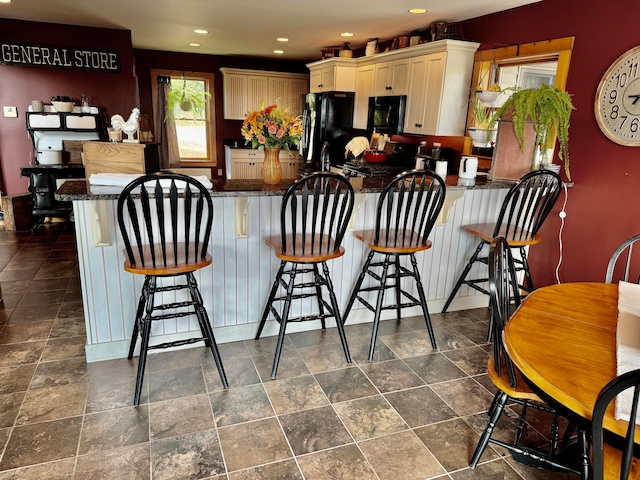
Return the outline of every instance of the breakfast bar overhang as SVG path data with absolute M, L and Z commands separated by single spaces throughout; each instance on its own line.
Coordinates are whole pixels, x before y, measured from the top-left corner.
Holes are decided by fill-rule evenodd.
M 222 343 L 253 338 L 279 263 L 264 242 L 265 238 L 279 233 L 281 197 L 291 181 L 272 186 L 253 180 L 215 181 L 211 194 L 215 210 L 210 249 L 214 263 L 195 274 L 218 342 Z M 74 215 L 87 337 L 86 354 L 88 362 L 127 357 L 137 302 L 143 282 L 122 268 L 124 262 L 123 245 L 117 226 L 116 213 L 118 193 L 99 192 L 85 180 L 68 180 L 55 194 L 57 200 L 72 201 Z M 495 222 L 510 184 L 486 181 L 480 178 L 473 186 L 459 186 L 457 177 L 448 175 L 445 205 L 430 237 L 433 247 L 416 255 L 425 288 L 429 310 L 433 313 L 440 312 L 460 272 L 475 246 L 474 238 L 460 227 L 472 223 Z M 346 254 L 328 263 L 340 308 L 345 307 L 366 253 L 362 244 L 354 238 L 353 231 L 373 227 L 378 195 L 389 179 L 381 178 L 352 179 L 356 193 L 354 211 L 343 244 Z M 154 322 L 151 343 L 187 338 L 199 329 L 196 319 L 181 318 Z M 488 306 L 488 296 L 464 286 L 449 309 L 456 310 Z M 374 314 L 357 303 L 348 318 L 348 324 L 371 322 Z M 313 299 L 301 299 L 292 305 L 299 316 L 314 310 Z M 289 332 L 321 327 L 318 321 L 290 325 Z M 277 323 L 270 319 L 265 328 L 263 336 L 277 335 Z M 422 315 L 419 306 L 405 311 L 403 315 Z M 383 310 L 383 318 L 393 318 L 394 312 Z

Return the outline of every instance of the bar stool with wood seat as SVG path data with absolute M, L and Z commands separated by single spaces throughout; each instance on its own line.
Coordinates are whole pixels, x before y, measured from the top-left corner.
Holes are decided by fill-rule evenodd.
M 621 281 L 640 283 L 640 255 L 636 255 L 636 257 L 632 257 L 633 249 L 636 244 L 640 245 L 640 233 L 629 238 L 619 245 L 610 258 L 607 268 L 606 274 L 605 283 L 612 283 L 614 278 L 614 273 L 621 276 Z
M 255 339 L 259 340 L 270 312 L 280 325 L 275 355 L 272 367 L 271 378 L 276 376 L 287 325 L 290 322 L 299 322 L 319 319 L 324 331 L 326 318 L 334 317 L 347 363 L 352 363 L 337 301 L 326 262 L 339 257 L 345 252 L 342 242 L 353 209 L 354 199 L 353 188 L 345 177 L 334 173 L 315 172 L 293 183 L 284 194 L 281 207 L 281 235 L 266 239 L 266 243 L 281 262 L 266 304 Z M 289 317 L 292 301 L 315 296 L 318 312 L 294 318 Z M 284 294 L 277 296 L 280 287 L 284 288 Z M 323 295 L 323 289 L 328 294 L 329 302 Z M 281 311 L 275 307 L 281 304 Z M 322 265 L 322 274 L 318 266 Z
M 373 326 L 368 360 L 373 360 L 378 328 L 382 310 L 392 309 L 396 311 L 398 322 L 401 317 L 401 308 L 421 306 L 432 347 L 436 349 L 436 342 L 429 314 L 415 254 L 430 248 L 432 244 L 428 237 L 443 206 L 446 190 L 443 179 L 431 171 L 413 170 L 399 175 L 381 191 L 377 206 L 375 226 L 373 230 L 355 232 L 355 237 L 365 243 L 370 251 L 365 261 L 355 285 L 344 313 L 345 322 L 356 299 L 374 314 Z M 402 283 L 402 279 L 407 277 L 413 278 L 419 299 L 415 298 Z M 395 295 L 393 304 L 383 305 L 385 293 L 387 289 L 393 289 Z M 377 292 L 375 307 L 366 301 L 363 292 Z M 400 257 L 409 257 L 412 269 L 401 265 Z M 373 285 L 363 286 L 364 281 L 367 276 L 373 279 Z M 383 256 L 378 262 L 373 261 L 375 253 Z M 390 273 L 390 265 L 395 267 Z
M 213 215 L 213 207 L 210 195 L 202 184 L 190 176 L 168 173 L 158 173 L 143 176 L 131 182 L 123 190 L 117 203 L 117 218 L 125 249 L 124 269 L 135 275 L 145 275 L 134 323 L 128 358 L 132 359 L 139 334 L 141 340 L 134 401 L 134 405 L 139 405 L 148 350 L 186 345 L 202 341 L 210 348 L 224 388 L 229 387 L 212 329 L 194 273 L 212 263 L 212 258 L 208 251 Z M 195 315 L 202 336 L 150 345 L 152 322 Z M 165 296 L 164 292 L 175 292 L 173 302 L 162 304 L 155 300 Z M 184 277 L 185 283 L 176 284 L 177 277 Z M 181 296 L 177 293 L 182 290 L 187 291 Z
M 479 242 L 472 256 L 464 268 L 442 310 L 443 313 L 447 311 L 459 289 L 464 284 L 487 295 L 490 293 L 480 285 L 487 282 L 489 278 L 466 279 L 475 262 L 487 263 L 487 257 L 480 256 L 484 246 L 489 244 L 496 238 L 500 236 L 506 238 L 510 248 L 519 250 L 519 258 L 513 258 L 516 265 L 516 271 L 524 273 L 525 285 L 520 285 L 523 290 L 531 292 L 534 288 L 528 265 L 526 247 L 539 243 L 542 239 L 537 233 L 556 203 L 562 188 L 562 181 L 557 174 L 549 170 L 537 170 L 524 175 L 516 184 L 511 187 L 502 204 L 498 218 L 495 223 L 486 223 L 469 225 L 464 227 L 465 231 L 479 238 Z

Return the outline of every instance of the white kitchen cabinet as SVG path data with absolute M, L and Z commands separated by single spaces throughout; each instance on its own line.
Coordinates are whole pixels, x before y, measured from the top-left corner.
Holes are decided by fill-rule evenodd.
M 373 92 L 374 96 L 406 95 L 408 91 L 409 79 L 409 71 L 410 59 L 401 59 L 403 60 L 381 62 L 375 65 L 375 79 Z
M 408 133 L 438 135 L 437 130 L 443 80 L 443 67 L 446 57 L 446 53 L 439 53 L 419 57 L 412 60 L 410 72 L 410 86 L 407 105 L 404 132 Z
M 244 120 L 248 112 L 258 110 L 262 101 L 267 105 L 277 103 L 281 106 L 287 108 L 292 115 L 300 115 L 304 106 L 301 101 L 301 96 L 308 92 L 309 76 L 304 74 L 299 74 L 225 68 L 221 68 L 223 77 L 224 118 L 232 120 Z
M 232 148 L 225 145 L 225 154 L 227 177 L 229 179 L 261 179 L 261 171 L 264 158 L 264 152 L 256 149 L 238 148 Z M 288 152 L 281 149 L 279 157 L 283 174 L 282 178 L 294 179 L 298 177 L 298 170 L 303 164 L 300 156 L 297 151 Z
M 312 93 L 317 93 L 337 91 L 340 92 L 355 92 L 356 63 L 355 59 L 339 58 L 340 57 L 307 64 L 310 71 L 310 86 L 309 91 Z
M 288 152 L 283 150 L 280 151 L 279 157 L 283 174 L 282 178 L 290 179 L 294 179 L 298 177 L 298 172 L 299 168 L 304 167 L 302 160 L 302 158 L 297 151 L 292 151 Z
M 358 129 L 366 129 L 368 120 L 368 109 L 369 97 L 373 96 L 374 86 L 375 66 L 373 63 L 368 65 L 361 66 L 356 69 L 356 86 L 354 106 L 353 128 Z

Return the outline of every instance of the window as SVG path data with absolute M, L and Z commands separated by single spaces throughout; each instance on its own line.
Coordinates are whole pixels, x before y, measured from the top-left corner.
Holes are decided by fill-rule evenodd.
M 167 110 L 163 116 L 172 115 L 175 121 L 177 140 L 181 166 L 216 166 L 215 117 L 215 113 L 213 93 L 214 89 L 214 74 L 195 72 L 181 72 L 161 70 L 152 70 L 152 92 L 154 109 L 156 108 L 158 92 L 158 76 L 169 76 L 171 80 L 171 87 L 167 101 Z

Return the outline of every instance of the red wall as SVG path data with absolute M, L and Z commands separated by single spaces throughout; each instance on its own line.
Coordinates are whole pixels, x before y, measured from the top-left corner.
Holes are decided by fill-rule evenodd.
M 523 43 L 570 36 L 575 36 L 575 41 L 566 89 L 570 93 L 576 110 L 571 117 L 569 148 L 572 181 L 576 184 L 568 190 L 567 217 L 562 236 L 564 260 L 559 271 L 561 281 L 603 281 L 609 257 L 620 242 L 634 234 L 640 233 L 640 148 L 619 146 L 606 138 L 597 125 L 594 114 L 594 98 L 599 81 L 611 63 L 628 49 L 640 44 L 637 21 L 640 16 L 640 3 L 632 0 L 611 0 L 605 4 L 595 0 L 545 0 L 535 4 L 463 22 L 464 38 L 482 42 L 481 49 L 489 49 L 496 45 Z M 536 286 L 555 283 L 555 271 L 559 256 L 559 218 L 554 214 L 542 228 L 542 243 L 532 247 L 530 253 L 532 273 Z M 600 16 L 607 17 L 609 21 L 601 20 Z
M 0 40 L 47 45 L 67 46 L 110 49 L 120 51 L 120 73 L 107 73 L 20 66 L 0 66 L 0 106 L 17 106 L 18 118 L 6 118 L 0 115 L 0 165 L 3 179 L 0 189 L 4 194 L 15 194 L 27 192 L 28 179 L 20 176 L 20 168 L 29 164 L 33 158 L 33 147 L 26 131 L 25 111 L 32 100 L 41 100 L 48 104 L 53 95 L 65 95 L 77 98 L 84 92 L 90 96 L 92 105 L 104 107 L 109 111 L 108 117 L 118 112 L 127 116 L 135 105 L 135 87 L 133 73 L 133 58 L 130 32 L 126 30 L 103 29 L 11 20 L 0 18 Z

